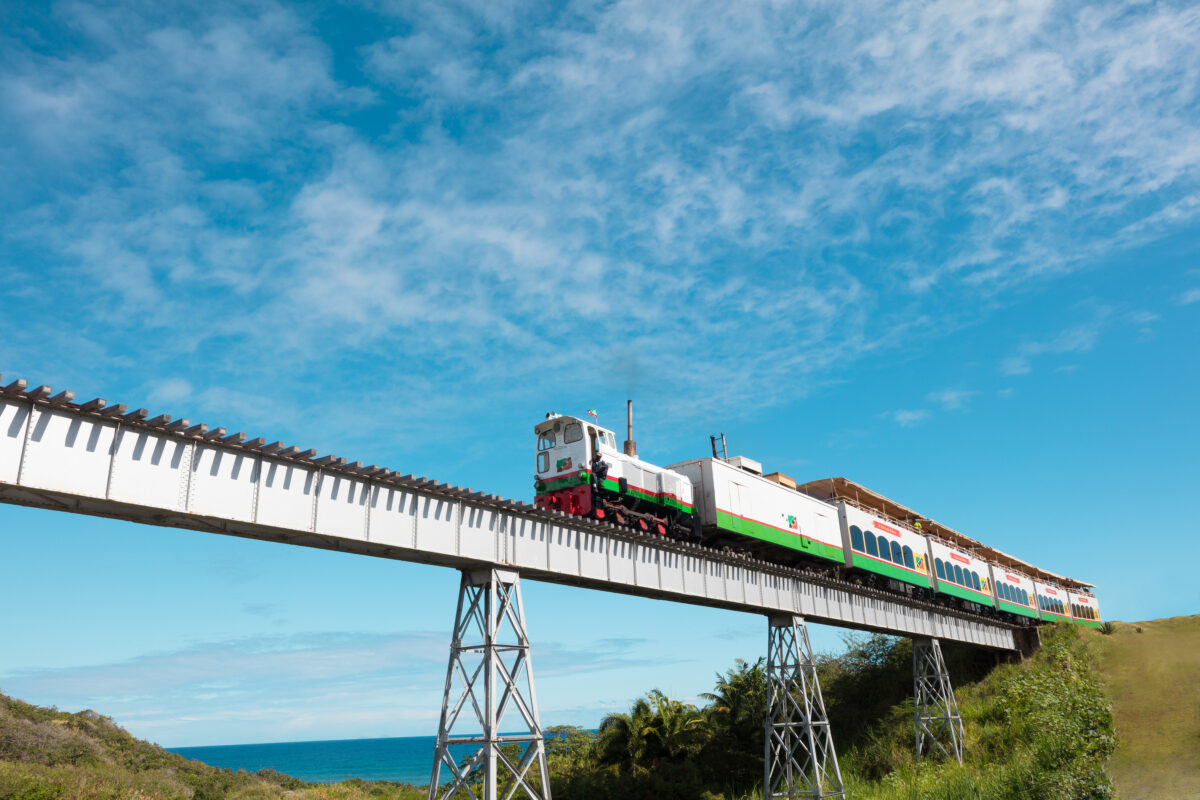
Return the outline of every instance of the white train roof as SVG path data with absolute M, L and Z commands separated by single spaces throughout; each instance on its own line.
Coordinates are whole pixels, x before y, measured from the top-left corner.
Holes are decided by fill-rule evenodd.
M 1088 589 L 1095 585 L 1053 573 L 991 547 L 960 533 L 884 496 L 842 477 L 835 477 L 811 481 L 798 486 L 797 490 L 822 500 L 831 501 L 843 500 L 862 507 L 874 510 L 889 518 L 911 526 L 919 522 L 922 531 L 973 552 L 980 557 L 1016 571 L 1022 572 L 1044 582 L 1049 581 L 1065 588 Z

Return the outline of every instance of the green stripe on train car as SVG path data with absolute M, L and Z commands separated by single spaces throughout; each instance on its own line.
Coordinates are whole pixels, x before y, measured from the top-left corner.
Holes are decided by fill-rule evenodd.
M 630 487 L 627 492 L 629 496 L 648 501 L 674 509 L 682 511 L 687 514 L 693 514 L 692 507 L 672 498 L 664 498 L 659 495 L 646 492 L 636 488 Z M 619 484 L 617 480 L 606 477 L 603 481 L 603 488 L 613 492 L 619 493 Z
M 925 588 L 930 588 L 929 578 L 912 572 L 904 568 L 899 567 L 892 563 L 879 561 L 857 552 L 852 552 L 851 557 L 853 566 L 880 574 L 891 578 Z
M 1072 619 L 1072 622 L 1081 625 L 1098 629 L 1102 627 L 1103 623 L 1099 621 L 1080 619 Z
M 943 593 L 958 597 L 983 605 L 994 605 L 992 598 L 983 594 L 978 593 L 948 582 L 943 581 L 938 584 L 937 590 Z
M 717 525 L 720 529 L 754 538 L 797 551 L 839 563 L 845 563 L 842 548 L 830 545 L 800 534 L 791 534 L 754 521 L 735 516 L 726 512 L 717 510 Z
M 1027 607 L 1016 604 L 1001 599 L 997 601 L 998 603 L 998 609 L 1026 616 L 1038 620 L 1039 616 L 1036 611 Z

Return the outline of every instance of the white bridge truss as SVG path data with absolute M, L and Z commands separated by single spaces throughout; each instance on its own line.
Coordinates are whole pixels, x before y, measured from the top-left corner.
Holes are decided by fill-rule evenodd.
M 810 621 L 900 635 L 958 641 L 1004 650 L 1018 650 L 1020 629 L 1000 621 L 811 573 L 541 509 L 527 504 L 347 460 L 198 424 L 94 400 L 76 404 L 73 394 L 16 382 L 0 388 L 0 502 L 72 512 L 470 570 L 502 568 L 531 579 L 755 613 L 799 615 Z

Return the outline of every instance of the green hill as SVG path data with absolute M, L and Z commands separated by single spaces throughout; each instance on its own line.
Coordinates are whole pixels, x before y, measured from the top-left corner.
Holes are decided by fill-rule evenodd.
M 399 783 L 350 781 L 333 785 L 313 785 L 270 770 L 256 773 L 218 769 L 164 750 L 160 747 L 135 738 L 107 718 L 90 710 L 74 714 L 34 706 L 0 694 L 0 800 L 180 800 L 367 800 L 423 800 L 425 792 Z
M 912 754 L 911 641 L 879 636 L 858 638 L 846 654 L 821 659 L 820 673 L 847 788 L 852 800 L 1080 800 L 1112 797 L 1111 777 L 1123 800 L 1200 800 L 1200 615 L 1133 624 L 1115 623 L 1107 633 L 1063 624 L 1042 629 L 1043 649 L 1020 663 L 996 664 L 991 653 L 947 643 L 945 650 L 966 728 L 965 763 L 916 762 Z M 750 800 L 761 797 L 763 666 L 741 663 L 719 678 L 708 705 L 698 709 L 655 692 L 602 724 L 599 740 L 581 729 L 558 729 L 548 748 L 555 797 L 559 800 Z M 246 773 L 213 768 L 133 738 L 109 719 L 90 711 L 73 714 L 40 708 L 0 695 L 0 800 L 168 800 L 321 800 L 423 799 L 424 791 L 397 783 L 352 781 L 331 785 L 312 785 L 275 772 Z
M 1135 623 L 1115 623 L 1111 636 L 1096 636 L 1099 672 L 1112 702 L 1118 745 L 1109 769 L 1122 800 L 1155 800 L 1162 798 L 1193 800 L 1200 798 L 1200 614 Z

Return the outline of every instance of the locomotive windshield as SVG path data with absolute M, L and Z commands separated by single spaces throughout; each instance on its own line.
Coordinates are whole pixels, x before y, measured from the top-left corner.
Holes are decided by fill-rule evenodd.
M 539 434 L 538 445 L 538 450 L 545 450 L 552 449 L 556 443 L 554 432 L 549 430 Z

